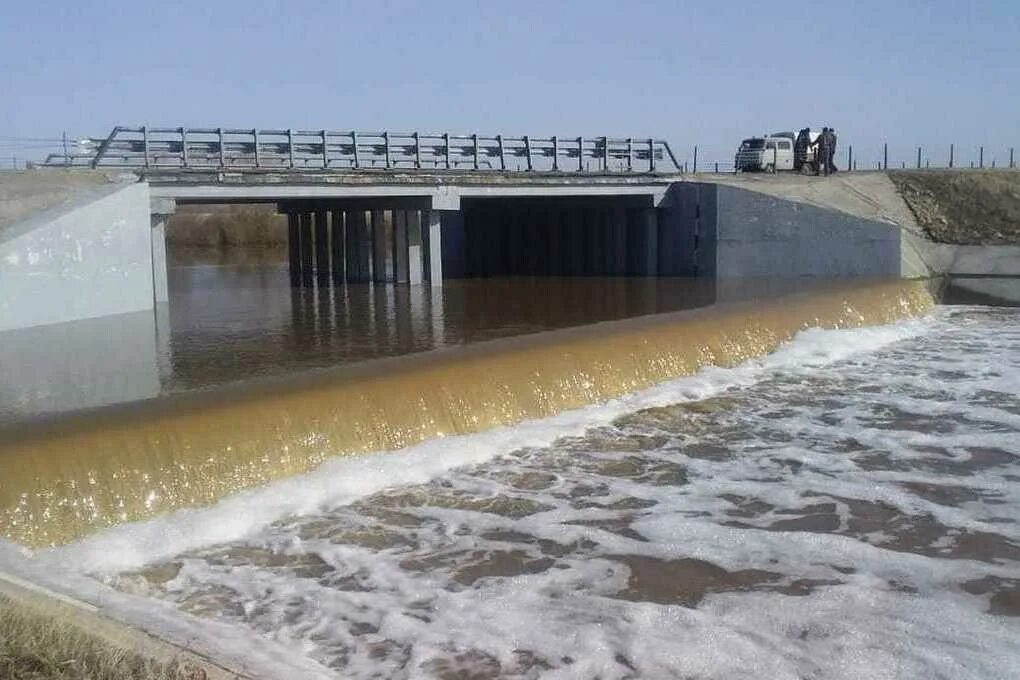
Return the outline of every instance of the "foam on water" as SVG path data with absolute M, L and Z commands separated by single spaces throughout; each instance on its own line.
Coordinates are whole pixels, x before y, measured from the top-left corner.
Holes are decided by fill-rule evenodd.
M 943 308 L 930 318 L 877 328 L 804 332 L 775 354 L 732 369 L 713 369 L 602 405 L 510 428 L 436 441 L 384 456 L 331 461 L 313 473 L 234 496 L 212 507 L 116 528 L 28 559 L 0 550 L 0 565 L 73 590 L 123 615 L 246 666 L 262 677 L 777 678 L 1005 678 L 1020 675 L 1020 401 L 1020 313 L 982 308 Z

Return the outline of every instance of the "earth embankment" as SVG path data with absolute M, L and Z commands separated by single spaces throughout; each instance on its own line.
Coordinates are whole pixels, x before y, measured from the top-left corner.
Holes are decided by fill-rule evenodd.
M 1020 245 L 1020 172 L 1005 170 L 937 170 L 933 171 L 901 171 L 888 173 L 890 178 L 927 237 L 934 242 L 959 245 Z

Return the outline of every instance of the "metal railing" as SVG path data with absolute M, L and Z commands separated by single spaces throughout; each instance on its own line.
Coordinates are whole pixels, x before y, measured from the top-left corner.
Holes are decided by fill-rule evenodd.
M 74 155 L 50 154 L 44 165 L 130 168 L 281 169 L 341 169 L 470 170 L 609 173 L 675 171 L 681 170 L 667 142 L 650 138 L 489 136 L 442 133 L 278 130 L 212 128 L 117 127 L 105 138 L 91 138 L 92 152 Z

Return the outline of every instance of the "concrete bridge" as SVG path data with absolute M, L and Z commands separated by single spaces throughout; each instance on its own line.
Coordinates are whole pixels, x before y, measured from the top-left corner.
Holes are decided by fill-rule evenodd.
M 378 284 L 442 286 L 444 279 L 495 276 L 699 276 L 721 278 L 768 276 L 898 276 L 901 272 L 899 227 L 711 181 L 696 181 L 678 172 L 667 143 L 653 139 L 579 138 L 525 138 L 381 133 L 375 139 L 366 133 L 258 131 L 117 128 L 85 157 L 64 159 L 71 169 L 43 169 L 24 175 L 23 194 L 37 184 L 115 176 L 117 182 L 94 187 L 70 200 L 0 224 L 0 330 L 145 309 L 167 301 L 165 234 L 167 220 L 178 205 L 192 203 L 271 203 L 288 216 L 291 276 L 295 285 Z

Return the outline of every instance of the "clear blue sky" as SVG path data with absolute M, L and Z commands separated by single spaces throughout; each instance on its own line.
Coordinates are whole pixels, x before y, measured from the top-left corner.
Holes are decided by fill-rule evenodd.
M 701 159 L 728 159 L 741 138 L 766 131 L 832 124 L 864 161 L 879 157 L 882 140 L 890 140 L 895 158 L 912 158 L 914 145 L 939 146 L 932 159 L 942 159 L 951 140 L 964 160 L 981 143 L 1001 162 L 1008 146 L 1020 146 L 1020 0 L 862 0 L 838 3 L 702 1 L 515 0 L 506 2 L 345 0 L 270 2 L 227 0 L 141 2 L 4 0 L 0 20 L 0 137 L 54 137 L 64 130 L 74 135 L 105 135 L 114 124 L 390 129 L 545 135 L 665 136 L 682 157 L 699 143 Z

